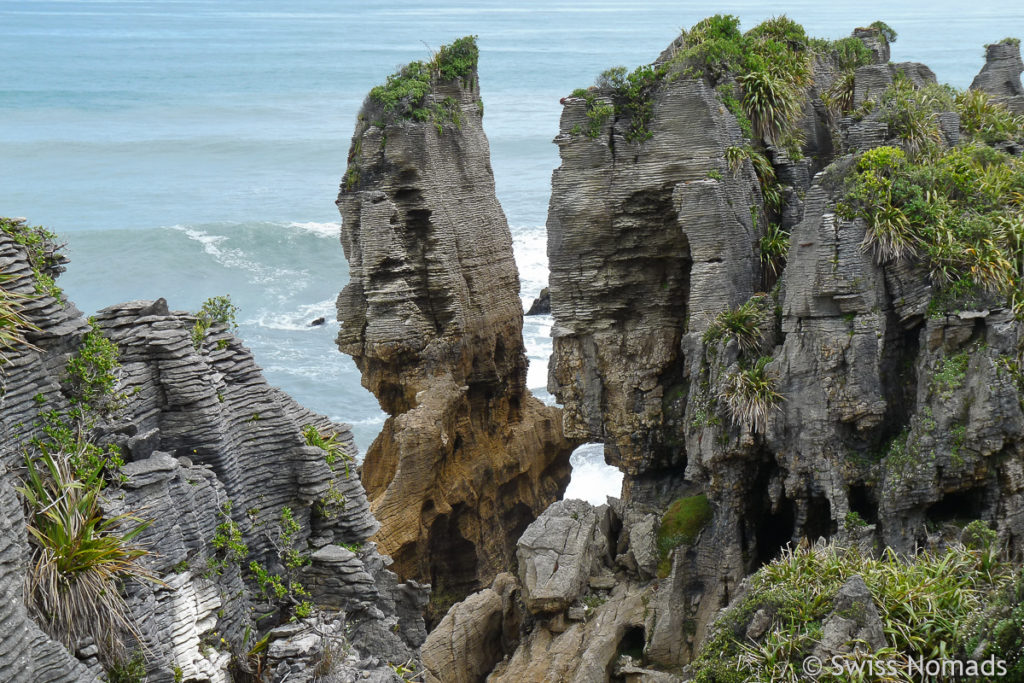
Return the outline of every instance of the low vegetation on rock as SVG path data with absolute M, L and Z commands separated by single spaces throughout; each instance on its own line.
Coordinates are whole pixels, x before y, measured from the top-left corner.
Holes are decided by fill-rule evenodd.
M 969 657 L 976 651 L 1006 656 L 1012 667 L 1019 667 L 1020 652 L 1008 648 L 1021 643 L 1022 626 L 1012 618 L 1021 611 L 1021 581 L 1012 565 L 999 559 L 993 532 L 977 521 L 964 536 L 967 545 L 957 544 L 940 553 L 902 557 L 888 549 L 878 558 L 830 543 L 785 552 L 749 578 L 749 592 L 717 621 L 694 664 L 696 681 L 703 683 L 730 683 L 750 680 L 803 681 L 802 660 L 814 653 L 823 636 L 823 625 L 833 608 L 833 600 L 844 583 L 855 576 L 861 577 L 870 591 L 883 626 L 886 645 L 871 655 L 863 650 L 847 654 L 850 662 L 869 656 L 895 663 L 895 681 L 921 680 L 911 673 L 906 662 L 912 658 Z M 771 620 L 760 635 L 748 637 L 748 627 L 758 611 Z M 850 680 L 826 675 L 818 680 Z M 991 625 L 999 625 L 998 634 L 988 629 Z

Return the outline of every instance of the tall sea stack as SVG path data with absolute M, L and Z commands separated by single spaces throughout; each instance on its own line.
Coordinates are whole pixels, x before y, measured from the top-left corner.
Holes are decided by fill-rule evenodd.
M 471 37 L 442 48 L 430 63 L 413 62 L 370 93 L 359 116 L 338 203 L 343 218 L 342 241 L 350 267 L 350 281 L 338 299 L 339 348 L 352 356 L 362 373 L 362 382 L 391 416 L 364 459 L 363 480 L 381 528 L 376 538 L 401 575 L 432 582 L 437 597 L 462 595 L 488 581 L 512 561 L 516 539 L 543 509 L 559 498 L 568 481 L 570 444 L 562 435 L 560 411 L 532 397 L 525 385 L 527 363 L 521 334 L 523 313 L 509 227 L 495 194 L 476 68 L 477 47 Z

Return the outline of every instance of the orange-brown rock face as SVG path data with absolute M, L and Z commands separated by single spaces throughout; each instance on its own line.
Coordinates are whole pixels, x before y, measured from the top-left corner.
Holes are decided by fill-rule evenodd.
M 382 551 L 392 556 L 399 575 L 433 582 L 436 591 L 462 595 L 489 582 L 497 572 L 511 565 L 517 537 L 533 519 L 561 494 L 568 480 L 571 445 L 562 435 L 560 411 L 533 398 L 525 387 L 527 363 L 522 340 L 522 307 L 509 227 L 496 197 L 482 117 L 475 65 L 460 77 L 445 81 L 435 70 L 426 98 L 387 109 L 372 94 L 363 109 L 351 146 L 349 166 L 338 202 L 343 217 L 342 240 L 350 266 L 350 281 L 338 299 L 340 350 L 353 356 L 362 373 L 362 381 L 391 416 L 366 456 L 362 477 L 381 528 L 376 538 Z

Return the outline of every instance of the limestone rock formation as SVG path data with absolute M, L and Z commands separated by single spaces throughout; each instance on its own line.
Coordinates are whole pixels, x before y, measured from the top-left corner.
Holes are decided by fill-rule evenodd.
M 970 88 L 974 90 L 980 90 L 996 97 L 1017 114 L 1024 114 L 1024 87 L 1021 82 L 1021 74 L 1024 70 L 1024 63 L 1021 59 L 1019 40 L 1007 39 L 1006 40 L 986 46 L 986 62 L 982 69 L 972 82 Z
M 462 596 L 485 585 L 512 561 L 516 539 L 542 509 L 559 497 L 568 481 L 571 444 L 562 437 L 560 411 L 533 398 L 525 386 L 527 362 L 522 339 L 522 308 L 509 228 L 495 195 L 476 73 L 476 47 L 469 38 L 440 51 L 438 60 L 458 49 L 465 50 L 464 70 L 451 79 L 441 75 L 449 67 L 437 60 L 428 65 L 413 63 L 366 99 L 353 139 L 348 168 L 338 202 L 343 219 L 342 240 L 352 279 L 338 298 L 339 348 L 352 356 L 362 373 L 362 381 L 391 416 L 364 459 L 363 477 L 375 516 L 383 525 L 375 537 L 401 576 L 430 581 L 438 596 Z M 427 74 L 423 99 L 388 105 L 387 87 L 418 74 Z
M 95 645 L 83 644 L 76 654 L 92 666 L 90 674 L 62 647 L 48 638 L 26 615 L 22 595 L 27 547 L 24 518 L 12 489 L 23 477 L 25 452 L 34 453 L 33 440 L 53 441 L 53 428 L 77 419 L 91 442 L 115 449 L 126 460 L 116 480 L 104 490 L 104 514 L 111 516 L 127 513 L 151 523 L 136 540 L 151 551 L 142 561 L 160 582 L 128 582 L 125 596 L 145 648 L 149 681 L 229 681 L 229 665 L 246 667 L 245 654 L 275 622 L 289 615 L 260 592 L 249 562 L 259 562 L 271 574 L 287 575 L 280 549 L 286 520 L 291 520 L 288 545 L 301 555 L 313 554 L 311 565 L 299 569 L 295 580 L 308 585 L 312 601 L 348 624 L 350 652 L 380 657 L 360 668 L 390 672 L 386 661 L 407 661 L 425 637 L 422 614 L 427 592 L 413 583 L 400 584 L 369 538 L 377 529 L 351 457 L 356 454 L 349 428 L 306 410 L 264 380 L 249 351 L 220 323 L 196 338 L 192 314 L 169 311 L 165 301 L 127 303 L 101 310 L 90 323 L 52 288 L 35 293 L 41 275 L 57 275 L 60 262 L 16 241 L 25 224 L 8 222 L 0 236 L 0 271 L 9 277 L 4 290 L 27 295 L 22 311 L 38 329 L 26 332 L 32 347 L 18 344 L 1 367 L 5 389 L 0 395 L 0 503 L 4 510 L 0 537 L 0 591 L 4 594 L 6 634 L 0 641 L 0 679 L 7 681 L 80 681 L 99 673 Z M 104 408 L 89 408 L 86 421 L 71 410 L 83 400 L 72 371 L 91 335 L 101 335 L 117 345 L 119 363 Z M 279 657 L 273 662 L 290 681 L 308 680 L 314 668 Z M 334 454 L 309 444 L 303 428 L 334 436 Z M 299 620 L 297 639 L 313 633 L 321 611 L 314 609 L 307 620 Z M 234 534 L 240 550 L 233 558 L 215 538 Z M 322 560 L 332 549 L 351 555 L 343 566 Z M 339 546 L 358 548 L 355 555 Z

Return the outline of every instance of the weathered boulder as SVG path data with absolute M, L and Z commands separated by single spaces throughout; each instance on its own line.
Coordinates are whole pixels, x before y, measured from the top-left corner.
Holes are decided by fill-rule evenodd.
M 339 347 L 354 358 L 364 382 L 391 416 L 364 459 L 363 476 L 374 514 L 382 525 L 375 538 L 403 577 L 431 582 L 439 594 L 460 597 L 485 585 L 512 561 L 516 539 L 534 518 L 561 493 L 568 481 L 571 444 L 562 437 L 560 409 L 543 405 L 526 390 L 526 360 L 522 338 L 523 314 L 509 228 L 495 194 L 482 118 L 473 39 L 462 39 L 459 49 L 471 49 L 472 67 L 449 81 L 432 72 L 429 92 L 417 106 L 435 112 L 432 120 L 420 121 L 380 103 L 371 92 L 353 137 L 349 165 L 338 201 L 343 220 L 342 241 L 350 266 L 350 282 L 338 298 Z
M 427 673 L 427 681 L 433 683 L 472 683 L 483 680 L 503 657 L 513 651 L 519 637 L 518 629 L 519 621 L 516 611 L 516 600 L 519 586 L 514 576 L 500 573 L 491 586 L 471 595 L 451 609 L 429 635 L 421 650 L 421 661 Z
M 886 646 L 884 627 L 875 605 L 870 591 L 860 576 L 852 576 L 842 587 L 835 598 L 833 612 L 823 621 L 823 634 L 814 653 L 824 661 L 831 661 L 832 657 L 849 653 L 855 649 L 866 649 L 870 652 L 874 652 Z
M 525 530 L 518 542 L 517 556 L 524 603 L 529 611 L 535 614 L 553 614 L 564 611 L 584 590 L 596 563 L 608 555 L 607 528 L 608 507 L 603 506 L 596 508 L 583 501 L 570 499 L 554 503 Z
M 540 315 L 549 315 L 551 311 L 550 294 L 550 289 L 545 286 L 541 291 L 528 310 L 525 315 L 527 316 Z

